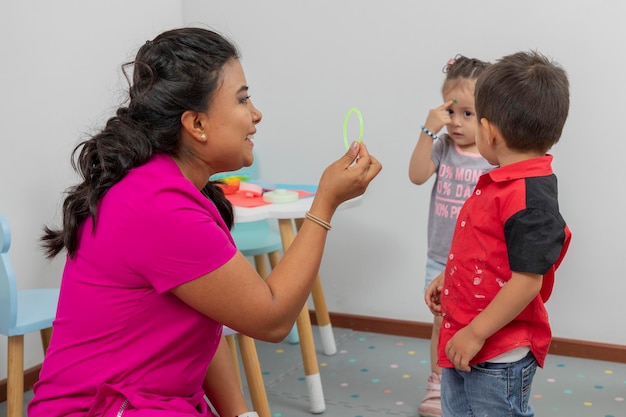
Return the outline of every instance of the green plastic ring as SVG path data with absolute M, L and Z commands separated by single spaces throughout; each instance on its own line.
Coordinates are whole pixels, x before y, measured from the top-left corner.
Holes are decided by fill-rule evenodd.
M 351 108 L 348 112 L 344 120 L 343 129 L 344 144 L 347 151 L 350 145 L 349 146 L 347 131 L 347 126 L 349 118 L 352 113 L 356 113 L 358 117 L 359 121 L 359 137 L 357 140 L 358 144 L 362 142 L 363 134 L 363 120 L 361 112 L 356 108 Z

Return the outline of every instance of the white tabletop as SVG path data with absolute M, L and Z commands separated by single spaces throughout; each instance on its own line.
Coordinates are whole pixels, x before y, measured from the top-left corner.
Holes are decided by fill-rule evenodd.
M 233 206 L 234 212 L 235 222 L 242 223 L 268 219 L 291 219 L 304 218 L 306 213 L 310 208 L 313 200 L 313 196 L 303 197 L 292 203 L 276 203 L 253 207 L 243 207 Z M 337 208 L 342 209 L 354 207 L 360 205 L 363 197 L 362 195 L 346 201 Z

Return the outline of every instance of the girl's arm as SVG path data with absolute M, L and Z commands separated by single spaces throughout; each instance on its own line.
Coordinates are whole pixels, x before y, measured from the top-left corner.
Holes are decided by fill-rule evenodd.
M 431 154 L 433 145 L 433 139 L 426 132 L 421 132 L 419 136 L 418 141 L 413 151 L 409 165 L 409 179 L 415 184 L 420 185 L 427 181 L 435 171 L 436 167 L 431 158 Z M 453 101 L 449 101 L 434 109 L 430 110 L 426 121 L 424 127 L 434 134 L 438 134 L 445 125 L 451 122 L 450 116 L 447 109 L 453 104 Z

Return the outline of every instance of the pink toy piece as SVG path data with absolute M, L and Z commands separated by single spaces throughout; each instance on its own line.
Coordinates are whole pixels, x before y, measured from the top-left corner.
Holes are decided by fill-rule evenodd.
M 263 189 L 261 186 L 254 184 L 246 182 L 241 182 L 239 186 L 239 192 L 246 196 L 247 197 L 258 197 L 262 195 L 263 193 Z

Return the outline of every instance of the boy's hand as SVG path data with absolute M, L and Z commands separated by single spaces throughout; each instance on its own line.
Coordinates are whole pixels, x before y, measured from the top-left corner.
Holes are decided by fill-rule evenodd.
M 444 103 L 438 107 L 430 110 L 426 120 L 424 126 L 435 134 L 438 134 L 444 126 L 451 123 L 452 121 L 449 110 L 453 103 L 451 99 L 450 101 Z
M 470 324 L 456 333 L 446 345 L 445 351 L 448 358 L 459 371 L 470 371 L 469 362 L 480 350 L 484 344 L 485 340 L 509 323 L 522 312 L 539 293 L 542 285 L 542 276 L 537 274 L 517 272 L 513 271 L 511 277 L 506 284 L 498 293 L 484 310 L 474 318 Z
M 437 276 L 431 283 L 427 289 L 424 296 L 426 304 L 434 315 L 441 315 L 441 309 L 440 296 L 443 286 L 444 274 L 445 270 Z
M 473 332 L 470 324 L 457 332 L 448 342 L 445 349 L 446 355 L 453 364 L 456 369 L 467 372 L 471 371 L 469 364 L 470 360 L 478 353 L 484 344 L 485 340 Z

